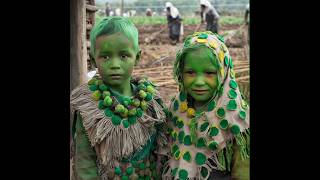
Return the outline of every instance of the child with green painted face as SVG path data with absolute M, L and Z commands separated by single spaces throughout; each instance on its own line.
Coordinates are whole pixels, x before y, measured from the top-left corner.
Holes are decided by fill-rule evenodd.
M 81 85 L 71 92 L 71 109 L 73 121 L 74 167 L 74 179 L 88 180 L 99 179 L 127 179 L 150 178 L 155 179 L 159 174 L 159 166 L 156 166 L 157 157 L 155 152 L 160 147 L 165 145 L 166 141 L 161 129 L 165 118 L 165 114 L 163 110 L 163 104 L 157 91 L 152 83 L 144 78 L 132 78 L 133 67 L 139 62 L 141 52 L 138 43 L 138 31 L 132 22 L 123 17 L 108 17 L 99 22 L 92 30 L 90 36 L 91 46 L 91 53 L 94 58 L 94 62 L 98 69 L 99 73 L 86 84 Z
M 187 37 L 185 41 L 182 49 L 178 51 L 174 65 L 174 75 L 179 85 L 180 92 L 172 99 L 169 116 L 171 120 L 168 124 L 171 136 L 169 142 L 170 147 L 169 160 L 164 168 L 163 179 L 249 179 L 249 112 L 247 103 L 244 101 L 235 80 L 235 74 L 231 57 L 222 37 L 207 30 L 207 32 L 197 32 Z

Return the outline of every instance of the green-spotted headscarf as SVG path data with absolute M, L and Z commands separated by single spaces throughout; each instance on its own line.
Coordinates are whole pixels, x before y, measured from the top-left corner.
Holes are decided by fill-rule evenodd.
M 233 68 L 232 59 L 226 46 L 225 46 L 223 37 L 208 31 L 205 32 L 197 32 L 187 37 L 181 50 L 178 51 L 174 67 L 174 76 L 180 86 L 180 92 L 172 99 L 172 103 L 169 110 L 172 112 L 171 127 L 172 129 L 171 134 L 173 141 L 171 149 L 174 157 L 170 159 L 164 169 L 168 169 L 163 175 L 162 179 L 172 179 L 172 176 L 182 178 L 187 177 L 191 179 L 208 179 L 210 172 L 214 169 L 225 171 L 231 171 L 234 166 L 230 163 L 233 161 L 234 154 L 239 153 L 242 160 L 250 158 L 250 136 L 249 107 L 242 97 L 235 79 L 235 74 Z M 194 113 L 193 107 L 189 105 L 188 99 L 183 88 L 183 78 L 182 73 L 186 53 L 202 48 L 206 47 L 210 49 L 212 53 L 209 57 L 212 57 L 213 64 L 217 66 L 218 70 L 218 87 L 216 93 L 204 108 L 202 112 Z M 186 161 L 191 158 L 180 157 L 181 152 L 191 152 L 194 161 Z M 179 137 L 181 133 L 184 136 L 183 143 L 179 143 Z M 235 142 L 238 148 L 233 148 Z M 189 132 L 186 137 L 184 132 Z M 240 166 L 245 166 L 239 161 Z M 187 136 L 189 141 L 185 140 Z M 173 173 L 178 170 L 180 172 Z M 205 142 L 208 142 L 207 146 Z
M 218 77 L 218 89 L 220 89 L 227 75 L 229 70 L 233 77 L 235 72 L 232 70 L 233 65 L 232 63 L 232 59 L 226 46 L 224 43 L 223 37 L 217 34 L 215 34 L 210 31 L 203 32 L 196 32 L 192 35 L 189 35 L 186 39 L 184 43 L 183 48 L 179 50 L 176 56 L 176 60 L 174 64 L 174 76 L 179 86 L 181 91 L 182 87 L 182 71 L 184 64 L 184 58 L 187 53 L 200 47 L 205 46 L 212 50 L 209 56 L 212 60 L 214 65 L 216 65 L 219 70 Z

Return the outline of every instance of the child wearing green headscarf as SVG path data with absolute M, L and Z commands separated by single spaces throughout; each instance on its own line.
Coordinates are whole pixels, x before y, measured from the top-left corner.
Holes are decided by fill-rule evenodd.
M 165 114 L 163 110 L 163 104 L 158 92 L 152 82 L 144 78 L 132 78 L 133 67 L 138 63 L 141 53 L 138 42 L 138 31 L 132 22 L 123 17 L 108 17 L 99 22 L 92 30 L 90 35 L 91 47 L 91 53 L 94 58 L 94 63 L 98 70 L 98 74 L 94 77 L 86 84 L 81 85 L 72 91 L 70 99 L 73 124 L 73 144 L 74 152 L 73 156 L 74 168 L 73 167 L 74 174 L 73 179 L 81 180 L 112 179 L 136 179 L 140 178 L 151 179 L 159 178 L 160 166 L 155 164 L 158 159 L 156 151 L 167 143 L 162 130 L 165 119 Z
M 243 99 L 236 82 L 232 59 L 227 48 L 224 43 L 223 37 L 209 31 L 204 32 L 197 32 L 187 37 L 185 41 L 182 49 L 178 51 L 174 65 L 174 75 L 179 85 L 179 92 L 171 101 L 168 126 L 171 134 L 169 142 L 170 151 L 168 155 L 170 159 L 165 165 L 162 177 L 164 179 L 238 179 L 249 180 L 249 141 L 250 137 L 249 128 L 249 108 L 245 100 Z

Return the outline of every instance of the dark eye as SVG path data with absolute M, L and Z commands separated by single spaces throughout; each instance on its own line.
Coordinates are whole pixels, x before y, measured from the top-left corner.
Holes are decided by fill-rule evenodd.
M 216 75 L 218 73 L 214 71 L 208 71 L 207 70 L 206 75 L 211 76 Z
M 121 59 L 127 59 L 128 57 L 128 55 L 124 54 L 122 54 L 121 57 Z
M 196 73 L 194 71 L 190 70 L 189 70 L 185 72 L 186 74 L 190 75 L 194 75 Z
M 99 56 L 105 60 L 109 60 L 110 58 L 111 57 L 107 55 L 106 55 Z

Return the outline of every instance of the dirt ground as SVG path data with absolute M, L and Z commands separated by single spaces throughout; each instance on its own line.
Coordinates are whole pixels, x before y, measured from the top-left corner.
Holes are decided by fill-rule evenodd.
M 143 26 L 138 26 L 140 47 L 142 51 L 142 55 L 139 64 L 134 72 L 135 75 L 145 75 L 158 84 L 158 88 L 166 104 L 168 105 L 171 98 L 174 94 L 178 92 L 178 87 L 173 79 L 172 72 L 172 66 L 177 50 L 182 46 L 181 42 L 174 45 L 171 44 L 168 36 L 168 30 L 166 25 L 147 25 Z M 233 34 L 225 42 L 228 48 L 235 65 L 240 63 L 248 69 L 249 64 L 248 51 L 248 44 L 246 38 L 246 27 L 242 27 L 241 25 L 225 25 L 220 27 L 219 34 L 228 34 L 227 36 Z M 197 27 L 197 25 L 188 25 L 184 27 L 184 34 L 181 40 L 184 40 L 189 35 L 193 33 Z M 249 73 L 242 70 L 240 74 L 248 77 Z M 201 26 L 197 31 L 205 31 L 205 26 Z M 248 82 L 245 80 L 245 86 L 248 86 Z

